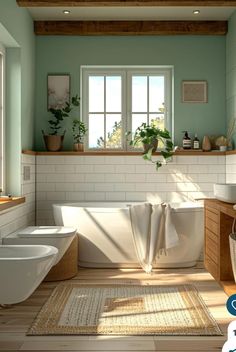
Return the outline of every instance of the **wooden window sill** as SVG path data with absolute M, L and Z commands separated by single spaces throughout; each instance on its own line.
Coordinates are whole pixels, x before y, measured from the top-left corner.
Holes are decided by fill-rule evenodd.
M 0 211 L 8 209 L 12 207 L 16 206 L 25 202 L 25 197 L 14 197 L 11 199 L 10 200 L 3 198 L 0 197 Z
M 55 152 L 39 151 L 35 152 L 26 150 L 22 152 L 23 154 L 36 155 L 59 155 L 63 156 L 67 155 L 76 156 L 74 155 L 83 156 L 90 156 L 88 155 L 95 156 L 132 156 L 141 155 L 144 153 L 139 151 L 138 152 L 134 151 L 86 151 L 82 152 L 66 151 Z M 208 152 L 204 152 L 200 150 L 199 151 L 191 150 L 179 150 L 181 151 L 177 151 L 172 154 L 176 156 L 181 155 L 199 155 L 208 156 L 234 154 L 236 154 L 236 150 L 232 151 L 222 152 L 216 150 Z M 155 152 L 154 155 L 160 155 L 160 152 Z

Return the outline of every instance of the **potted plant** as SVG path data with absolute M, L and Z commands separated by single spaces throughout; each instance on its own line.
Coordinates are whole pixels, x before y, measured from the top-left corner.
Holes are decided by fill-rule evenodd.
M 74 119 L 73 122 L 72 126 L 72 130 L 74 141 L 73 150 L 83 152 L 84 150 L 84 146 L 83 139 L 86 134 L 87 130 L 88 130 L 83 122 L 77 119 Z
M 166 129 L 162 130 L 155 126 L 155 121 L 152 121 L 150 125 L 145 123 L 143 123 L 137 128 L 131 141 L 130 140 L 130 145 L 134 146 L 138 146 L 142 145 L 144 150 L 143 158 L 151 162 L 156 164 L 156 168 L 157 170 L 171 158 L 173 150 L 173 144 L 171 140 L 170 132 Z M 161 142 L 161 146 L 160 153 L 163 157 L 163 161 L 158 160 L 153 162 L 152 155 L 156 150 L 159 142 Z M 131 132 L 128 132 L 127 135 L 131 135 Z
M 64 107 L 62 108 L 50 108 L 49 111 L 53 114 L 54 118 L 55 119 L 50 119 L 48 122 L 50 126 L 51 132 L 50 134 L 46 135 L 42 129 L 42 132 L 46 148 L 49 151 L 57 151 L 61 150 L 64 138 L 65 132 L 65 130 L 62 135 L 58 134 L 58 133 L 61 128 L 61 124 L 65 117 L 68 117 L 73 107 L 78 107 L 79 105 L 79 99 L 78 95 L 76 95 L 72 97 L 71 102 L 66 102 Z

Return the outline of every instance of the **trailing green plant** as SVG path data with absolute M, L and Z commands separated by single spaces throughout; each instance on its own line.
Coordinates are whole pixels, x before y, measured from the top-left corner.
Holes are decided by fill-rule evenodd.
M 72 131 L 75 144 L 76 143 L 83 143 L 83 139 L 86 134 L 88 130 L 83 122 L 77 119 L 74 119 L 72 125 Z
M 143 123 L 136 129 L 132 139 L 130 142 L 130 145 L 135 146 L 139 146 L 143 145 L 144 149 L 144 154 L 142 155 L 143 159 L 151 162 L 156 164 L 157 171 L 162 165 L 167 163 L 170 159 L 173 154 L 173 144 L 171 139 L 170 132 L 166 129 L 163 130 L 155 126 L 155 121 L 152 121 L 150 125 Z M 156 149 L 158 143 L 161 143 L 160 153 L 163 157 L 163 161 L 157 160 L 159 161 L 153 161 L 152 156 L 153 153 Z M 131 134 L 131 131 L 126 133 L 127 136 Z
M 69 117 L 71 110 L 72 112 L 73 107 L 79 107 L 80 103 L 80 99 L 77 94 L 71 98 L 71 101 L 65 103 L 65 107 L 58 109 L 50 108 L 49 111 L 53 114 L 54 118 L 49 120 L 48 121 L 51 130 L 50 135 L 57 135 L 62 126 L 61 125 L 61 124 L 64 119 L 64 118 Z

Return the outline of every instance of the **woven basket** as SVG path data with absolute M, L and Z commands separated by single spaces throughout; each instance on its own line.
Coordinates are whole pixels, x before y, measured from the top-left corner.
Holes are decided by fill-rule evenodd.
M 236 281 L 236 233 L 230 233 L 229 237 L 230 251 L 231 257 L 231 261 L 233 272 L 235 283 Z

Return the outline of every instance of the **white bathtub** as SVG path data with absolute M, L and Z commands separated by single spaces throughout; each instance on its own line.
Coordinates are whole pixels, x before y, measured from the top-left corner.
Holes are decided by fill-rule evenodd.
M 56 225 L 76 227 L 79 234 L 79 265 L 85 267 L 105 268 L 106 267 L 125 267 L 132 268 L 139 267 L 134 246 L 129 211 L 129 205 L 138 203 L 104 202 L 88 202 L 84 203 L 77 203 L 57 204 L 53 205 L 54 218 Z M 182 203 L 171 203 L 173 220 L 181 241 L 178 246 L 167 251 L 166 255 L 162 255 L 156 258 L 154 267 L 161 268 L 168 268 L 187 267 L 194 266 L 199 257 L 202 250 L 204 238 L 204 218 L 203 205 L 197 203 L 184 202 Z

